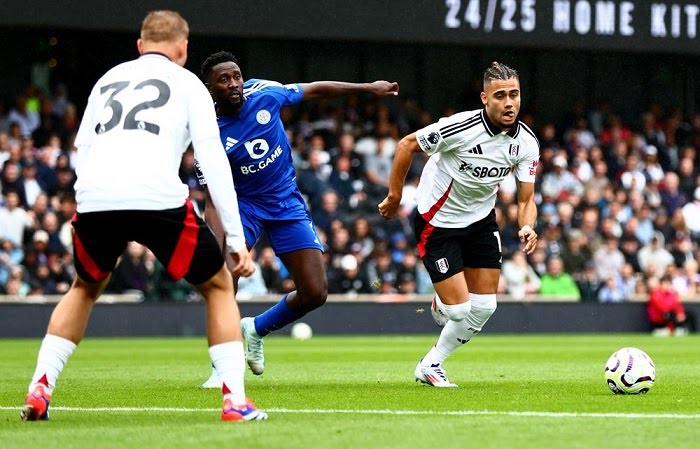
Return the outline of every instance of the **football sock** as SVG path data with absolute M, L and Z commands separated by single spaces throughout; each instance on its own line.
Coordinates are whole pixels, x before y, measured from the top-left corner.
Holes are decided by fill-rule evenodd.
M 464 344 L 481 331 L 483 327 L 490 317 L 495 312 L 497 305 L 496 294 L 478 294 L 470 293 L 468 303 L 472 305 L 469 313 L 463 320 L 457 321 L 451 320 L 447 322 L 440 335 L 439 340 L 423 359 L 424 365 L 439 363 L 443 363 L 446 358 L 459 347 Z
M 288 295 L 285 295 L 279 302 L 254 318 L 255 329 L 258 336 L 263 337 L 272 332 L 282 328 L 287 325 L 297 320 L 305 315 L 305 313 L 301 313 L 290 309 L 289 308 L 286 302 Z
M 38 355 L 36 368 L 31 382 L 29 386 L 29 392 L 31 392 L 37 383 L 45 384 L 47 393 L 51 394 L 55 386 L 58 377 L 77 345 L 71 341 L 54 335 L 47 334 L 43 340 Z
M 234 404 L 246 404 L 246 398 L 244 386 L 245 362 L 245 358 L 242 341 L 232 341 L 215 345 L 209 347 L 209 351 L 212 362 L 223 384 L 222 391 L 223 395 L 231 394 Z
M 483 327 L 490 317 L 495 311 L 497 307 L 497 303 L 496 294 L 480 294 L 470 293 L 469 295 L 472 306 L 470 314 L 464 320 L 470 325 L 469 329 L 469 333 L 466 337 L 468 340 L 481 331 Z
M 464 320 L 457 321 L 449 320 L 442 330 L 438 340 L 423 359 L 422 364 L 427 365 L 440 364 L 459 347 L 468 341 L 463 338 L 468 333 L 469 324 Z

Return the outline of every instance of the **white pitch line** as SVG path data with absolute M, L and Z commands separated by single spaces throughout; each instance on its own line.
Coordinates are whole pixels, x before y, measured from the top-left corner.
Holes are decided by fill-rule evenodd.
M 270 413 L 321 414 L 356 414 L 433 416 L 437 415 L 446 416 L 502 416 L 525 417 L 562 418 L 610 418 L 633 419 L 700 419 L 700 414 L 644 413 L 594 413 L 560 412 L 520 411 L 459 410 L 449 411 L 405 410 L 361 410 L 339 409 L 298 409 L 276 408 L 265 408 L 264 410 Z M 202 413 L 219 412 L 220 408 L 189 408 L 167 407 L 86 407 L 52 406 L 50 411 L 83 412 L 111 412 L 115 413 L 128 412 L 163 412 L 186 413 Z M 20 410 L 21 406 L 0 406 L 0 410 Z

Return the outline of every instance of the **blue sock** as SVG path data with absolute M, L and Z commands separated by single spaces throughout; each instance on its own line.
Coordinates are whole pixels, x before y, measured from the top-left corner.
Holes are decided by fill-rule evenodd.
M 286 303 L 287 297 L 289 295 L 285 295 L 279 302 L 254 318 L 254 321 L 256 332 L 259 336 L 263 337 L 272 332 L 282 328 L 304 316 L 306 314 L 289 309 Z

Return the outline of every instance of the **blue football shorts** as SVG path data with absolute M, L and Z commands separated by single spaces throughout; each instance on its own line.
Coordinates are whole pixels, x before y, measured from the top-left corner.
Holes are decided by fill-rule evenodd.
M 317 249 L 323 252 L 323 247 L 303 198 L 299 192 L 295 193 L 283 200 L 271 201 L 255 200 L 247 198 L 239 198 L 239 209 L 245 237 L 247 245 L 252 248 L 260 237 L 263 231 L 267 233 L 268 240 L 277 255 L 283 254 L 303 249 Z

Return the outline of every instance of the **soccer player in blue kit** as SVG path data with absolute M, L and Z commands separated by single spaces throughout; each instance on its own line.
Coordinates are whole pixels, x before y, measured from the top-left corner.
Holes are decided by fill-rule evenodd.
M 323 247 L 317 235 L 309 211 L 297 186 L 290 145 L 280 117 L 280 108 L 307 100 L 366 93 L 378 96 L 398 95 L 399 87 L 395 82 L 354 83 L 327 81 L 283 85 L 274 81 L 251 79 L 245 81 L 235 55 L 222 51 L 210 55 L 203 63 L 201 69 L 203 78 L 216 105 L 220 135 L 232 170 L 246 242 L 249 248 L 253 247 L 264 230 L 274 250 L 288 269 L 297 289 L 286 295 L 276 304 L 257 316 L 243 318 L 241 322 L 247 362 L 252 372 L 259 376 L 264 370 L 263 337 L 297 320 L 325 303 L 327 296 L 326 268 L 322 256 Z M 207 190 L 205 214 L 206 220 L 223 247 L 224 237 L 216 211 Z M 202 387 L 219 388 L 221 383 L 214 371 L 211 377 Z M 206 186 L 206 180 L 200 177 L 200 183 Z

